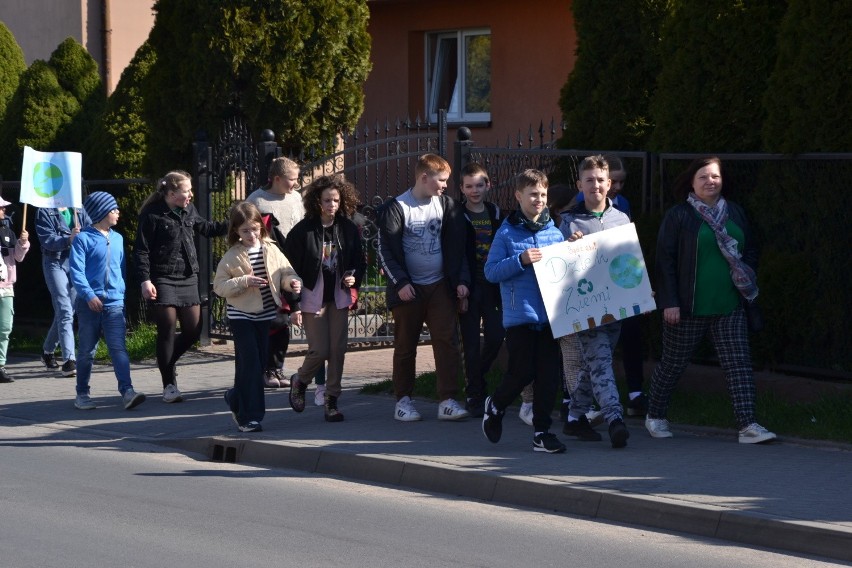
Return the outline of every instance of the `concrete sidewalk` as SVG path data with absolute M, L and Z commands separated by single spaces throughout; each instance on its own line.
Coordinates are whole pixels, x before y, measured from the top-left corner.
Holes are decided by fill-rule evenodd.
M 179 384 L 187 398 L 183 404 L 162 404 L 159 375 L 154 364 L 133 365 L 134 385 L 150 399 L 132 412 L 121 408 L 111 368 L 97 365 L 92 377 L 92 395 L 100 408 L 86 412 L 73 408 L 74 381 L 46 371 L 36 358 L 12 357 L 6 367 L 17 382 L 0 386 L 0 424 L 7 426 L 37 424 L 55 429 L 57 438 L 73 433 L 76 440 L 96 442 L 112 439 L 133 439 L 202 454 L 212 459 L 288 468 L 516 506 L 538 508 L 852 561 L 852 496 L 848 482 L 852 466 L 852 445 L 814 443 L 791 440 L 756 446 L 737 444 L 735 432 L 675 427 L 674 439 L 650 439 L 641 420 L 626 419 L 631 433 L 627 449 L 612 450 L 605 432 L 603 443 L 568 441 L 556 425 L 553 431 L 569 446 L 565 454 L 552 455 L 532 452 L 532 429 L 518 420 L 516 410 L 507 412 L 501 443 L 492 445 L 482 434 L 479 420 L 451 423 L 437 421 L 437 403 L 417 401 L 423 422 L 401 423 L 392 419 L 393 397 L 357 394 L 361 385 L 390 377 L 391 349 L 364 350 L 348 353 L 340 407 L 347 419 L 339 424 L 324 423 L 322 409 L 314 406 L 311 386 L 306 412 L 297 415 L 289 408 L 287 390 L 267 391 L 267 413 L 262 434 L 239 434 L 221 396 L 233 380 L 234 364 L 228 346 L 188 354 L 178 366 Z M 433 369 L 430 347 L 420 347 L 418 373 Z M 287 361 L 290 371 L 303 359 L 298 354 Z

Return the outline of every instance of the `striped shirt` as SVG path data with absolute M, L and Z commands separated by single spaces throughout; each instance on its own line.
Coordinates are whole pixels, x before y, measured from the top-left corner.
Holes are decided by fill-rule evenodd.
M 274 319 L 277 308 L 269 286 L 264 286 L 259 288 L 263 302 L 263 309 L 257 313 L 250 313 L 239 310 L 235 308 L 230 304 L 227 305 L 227 315 L 228 319 L 234 319 L 258 321 L 264 321 Z M 247 250 L 254 277 L 268 279 L 262 246 L 258 246 Z

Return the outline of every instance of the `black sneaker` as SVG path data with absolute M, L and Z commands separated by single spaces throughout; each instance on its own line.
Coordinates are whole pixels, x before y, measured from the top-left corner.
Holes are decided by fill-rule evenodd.
M 465 407 L 471 417 L 476 418 L 482 418 L 484 415 L 484 409 L 485 407 L 484 400 L 480 398 L 468 398 L 466 401 Z
M 262 427 L 260 423 L 256 421 L 251 421 L 243 425 L 238 425 L 238 430 L 241 432 L 262 432 Z
M 611 442 L 613 448 L 624 448 L 627 444 L 627 440 L 629 437 L 629 433 L 622 419 L 617 419 L 609 424 L 609 435 Z
M 57 362 L 54 353 L 42 353 L 41 360 L 47 370 L 55 370 L 59 368 L 59 364 Z
M 629 400 L 626 406 L 626 415 L 631 416 L 642 417 L 646 416 L 648 408 L 648 401 L 644 393 L 631 400 Z
M 504 411 L 497 410 L 493 405 L 490 396 L 485 399 L 482 426 L 482 430 L 487 439 L 493 443 L 498 443 L 502 435 L 502 420 L 504 415 Z
M 560 442 L 554 434 L 548 432 L 544 432 L 534 437 L 533 446 L 534 451 L 538 452 L 555 453 L 562 453 L 566 451 L 566 446 Z
M 307 387 L 307 385 L 299 380 L 298 374 L 294 374 L 291 378 L 291 383 L 289 395 L 289 402 L 291 407 L 295 412 L 300 413 L 304 411 L 305 407 L 305 394 Z
M 7 372 L 6 368 L 3 366 L 1 367 L 0 368 L 0 383 L 9 383 L 14 382 L 14 378 L 10 375 Z
M 63 376 L 67 377 L 71 377 L 76 376 L 76 364 L 75 360 L 68 359 L 64 362 L 61 368 L 61 372 Z
M 563 428 L 563 434 L 576 438 L 581 441 L 602 441 L 602 435 L 593 429 L 585 415 L 581 415 L 578 421 L 566 421 L 566 422 Z

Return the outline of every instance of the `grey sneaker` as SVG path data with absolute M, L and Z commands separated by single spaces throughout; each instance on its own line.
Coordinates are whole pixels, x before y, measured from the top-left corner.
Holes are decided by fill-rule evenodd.
M 776 435 L 760 425 L 756 423 L 753 423 L 739 431 L 739 443 L 744 444 L 754 444 L 767 442 L 776 439 Z
M 168 403 L 175 403 L 183 401 L 182 392 L 173 384 L 169 384 L 164 388 L 163 393 L 163 402 Z
M 76 409 L 85 410 L 92 410 L 98 408 L 94 402 L 88 394 L 77 394 L 74 405 Z
M 122 396 L 123 403 L 126 410 L 129 410 L 139 405 L 144 402 L 146 397 L 143 393 L 138 393 L 132 388 L 127 389 Z

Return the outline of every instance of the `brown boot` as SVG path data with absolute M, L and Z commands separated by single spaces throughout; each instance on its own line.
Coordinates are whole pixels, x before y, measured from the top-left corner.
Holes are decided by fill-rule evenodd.
M 325 420 L 328 422 L 339 422 L 344 420 L 344 415 L 337 409 L 337 397 L 326 394 L 325 397 Z

